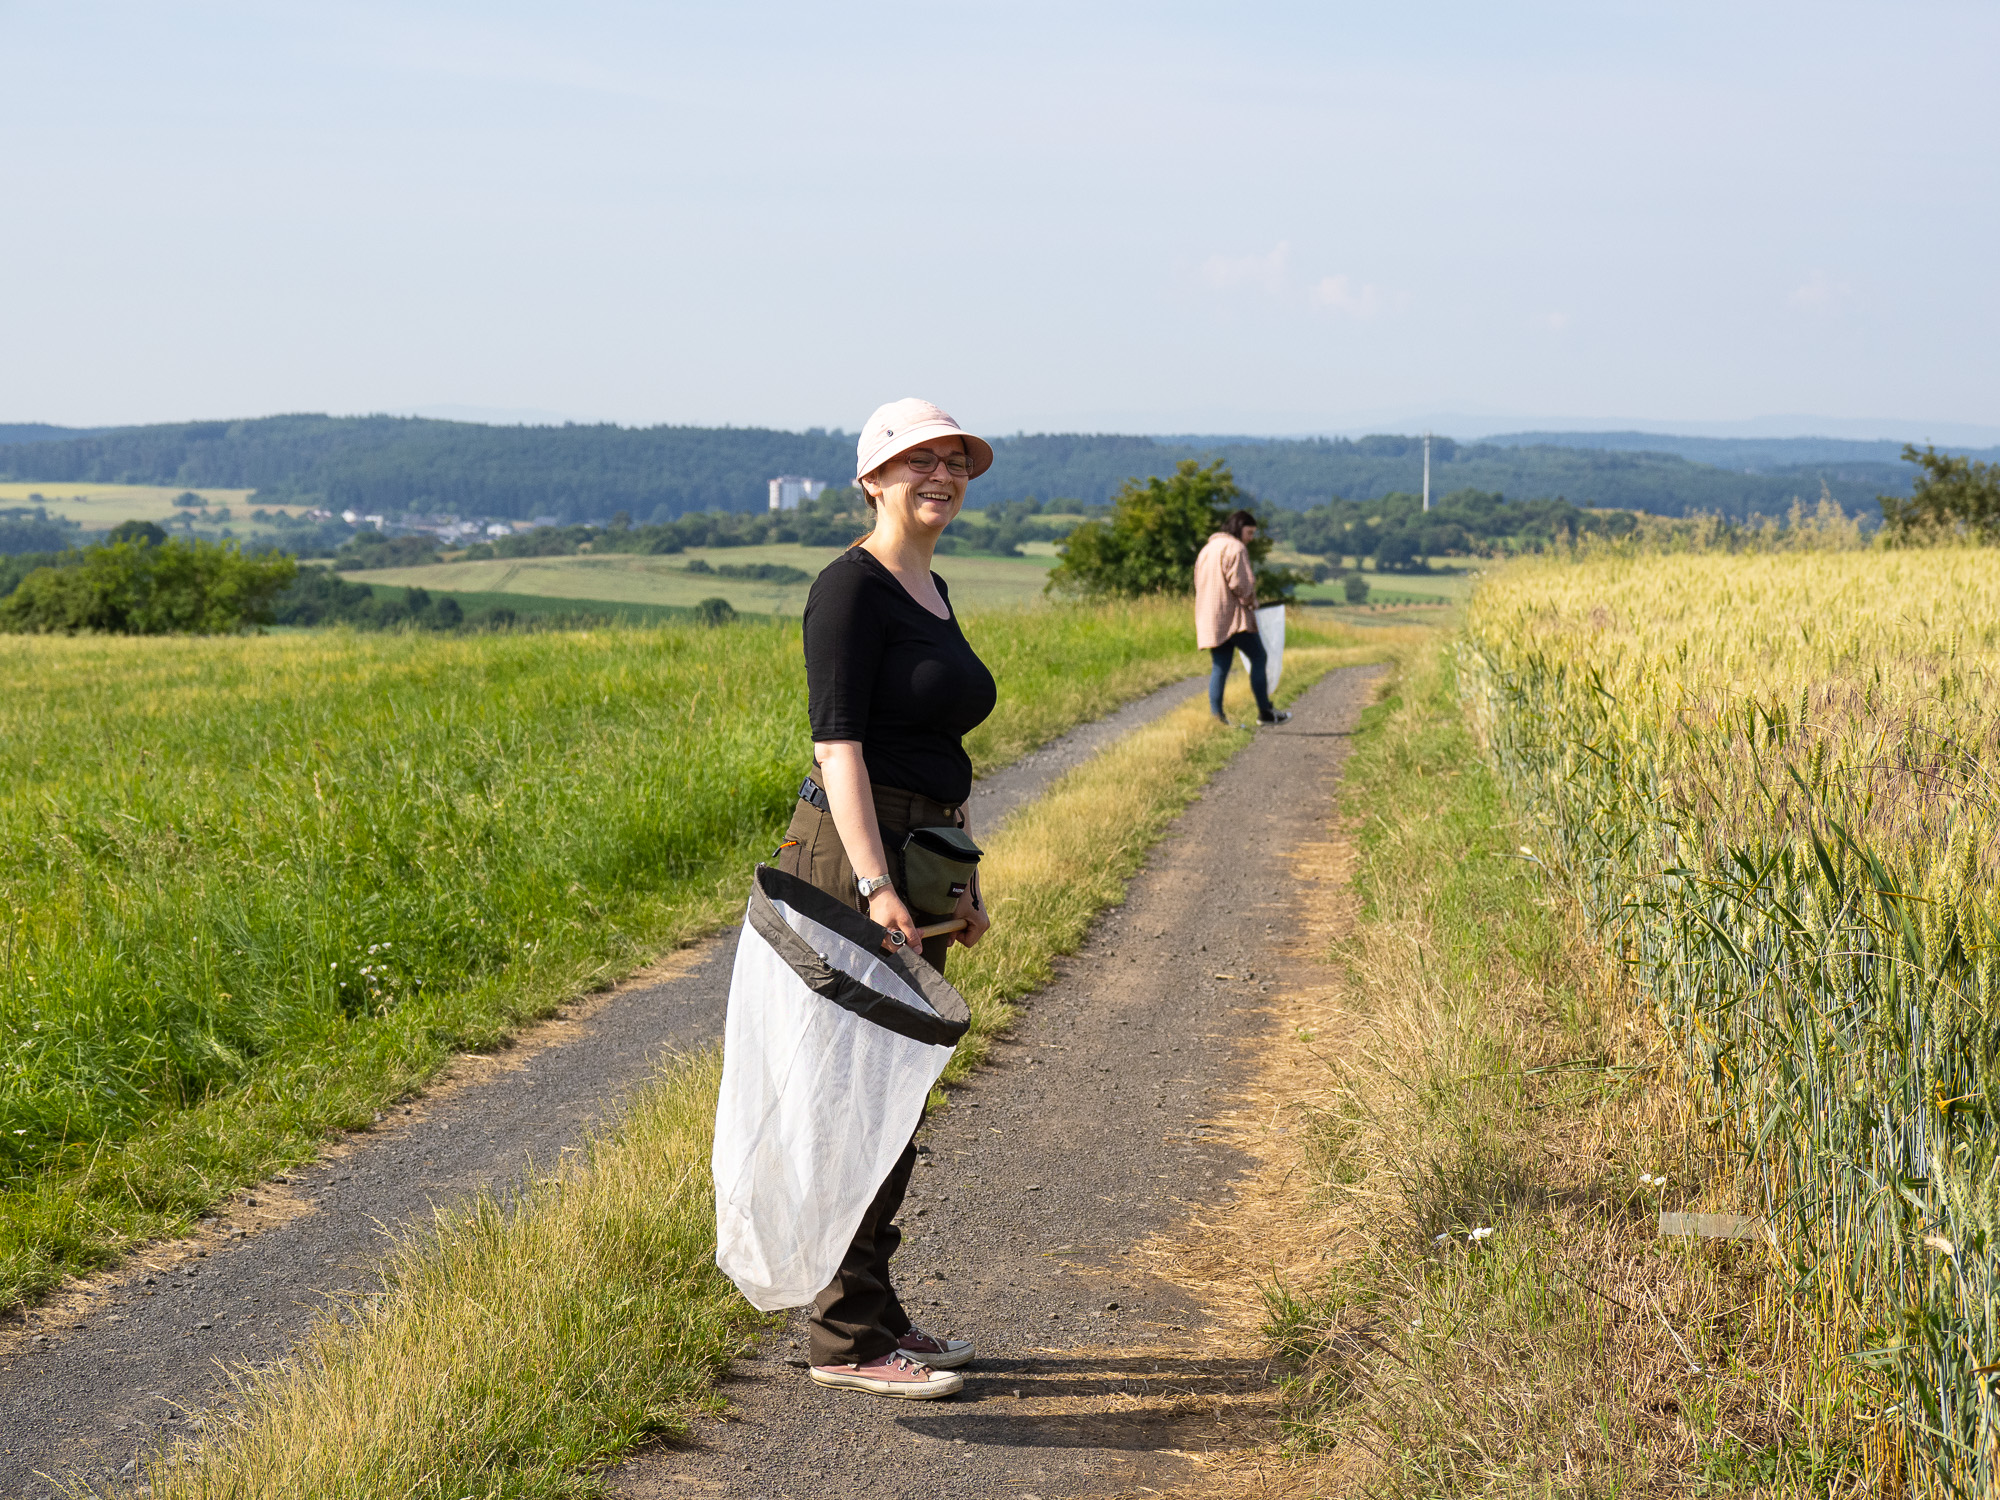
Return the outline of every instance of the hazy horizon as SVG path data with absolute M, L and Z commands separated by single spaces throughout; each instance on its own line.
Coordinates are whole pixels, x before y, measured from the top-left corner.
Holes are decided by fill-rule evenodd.
M 219 0 L 176 6 L 0 2 L 12 86 L 0 170 L 13 227 L 1 240 L 1 416 L 85 427 L 288 411 L 459 411 L 620 422 L 856 429 L 877 401 L 923 393 L 985 431 L 1296 434 L 1431 429 L 1466 437 L 1529 428 L 2000 441 L 2000 294 L 1984 260 L 2000 214 L 2000 101 L 1985 84 L 2000 14 L 1981 4 L 1532 4 L 1494 7 L 1024 5 L 926 17 L 920 37 L 888 6 L 699 8 L 595 0 L 561 11 L 432 0 L 326 6 Z

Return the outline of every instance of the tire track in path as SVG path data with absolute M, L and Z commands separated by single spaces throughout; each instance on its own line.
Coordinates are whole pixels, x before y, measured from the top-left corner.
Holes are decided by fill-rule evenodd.
M 139 1453 L 189 1431 L 195 1416 L 230 1394 L 223 1366 L 282 1358 L 332 1294 L 373 1292 L 388 1237 L 428 1221 L 434 1209 L 487 1188 L 505 1193 L 526 1179 L 531 1163 L 550 1164 L 617 1115 L 622 1097 L 653 1074 L 664 1057 L 718 1040 L 734 952 L 734 930 L 686 949 L 607 994 L 590 997 L 495 1055 L 468 1058 L 426 1096 L 334 1147 L 321 1160 L 222 1205 L 193 1238 L 152 1246 L 115 1271 L 77 1284 L 24 1315 L 0 1320 L 0 1497 L 49 1500 L 64 1493 L 45 1474 L 97 1485 L 133 1475 Z M 987 830 L 1076 764 L 1201 690 L 1194 678 L 1163 688 L 1061 738 L 977 783 L 970 805 L 974 829 Z
M 1307 880 L 1289 861 L 1324 835 L 1337 777 L 1377 668 L 1336 670 L 1294 703 L 1291 724 L 1259 733 L 1216 776 L 1053 984 L 1026 1000 L 1014 1030 L 921 1133 L 896 1277 L 913 1317 L 936 1330 L 977 1337 L 980 1354 L 959 1397 L 917 1404 L 813 1387 L 805 1374 L 804 1321 L 798 1314 L 725 1384 L 726 1417 L 698 1420 L 694 1446 L 652 1451 L 624 1465 L 614 1484 L 626 1500 L 711 1496 L 742 1500 L 939 1500 L 1006 1495 L 1029 1500 L 1163 1488 L 1192 1475 L 1188 1452 L 1240 1448 L 1244 1431 L 1268 1422 L 1273 1392 L 1259 1351 L 1205 1330 L 1202 1310 L 1135 1249 L 1232 1194 L 1231 1180 L 1252 1165 L 1208 1124 L 1250 1074 Z

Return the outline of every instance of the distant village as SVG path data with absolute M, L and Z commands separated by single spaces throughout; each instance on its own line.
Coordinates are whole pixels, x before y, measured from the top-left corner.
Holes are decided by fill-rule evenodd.
M 564 524 L 559 516 L 545 515 L 517 521 L 486 518 L 465 519 L 456 515 L 364 513 L 351 508 L 337 512 L 317 507 L 305 513 L 306 519 L 318 522 L 340 521 L 355 528 L 371 528 L 388 536 L 421 534 L 435 537 L 444 547 L 455 547 Z M 771 512 L 794 511 L 826 492 L 827 482 L 805 476 L 784 475 L 768 480 L 768 508 Z M 611 524 L 609 518 L 588 520 L 580 524 L 602 527 Z

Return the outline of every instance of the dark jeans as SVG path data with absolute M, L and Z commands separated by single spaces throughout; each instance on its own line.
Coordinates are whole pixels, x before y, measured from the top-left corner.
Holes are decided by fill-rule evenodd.
M 1259 718 L 1268 720 L 1275 715 L 1267 690 L 1267 656 L 1261 636 L 1255 629 L 1239 632 L 1221 645 L 1211 648 L 1212 664 L 1209 692 L 1212 713 L 1222 718 L 1224 690 L 1235 652 L 1240 650 L 1248 661 L 1251 687 L 1258 706 Z

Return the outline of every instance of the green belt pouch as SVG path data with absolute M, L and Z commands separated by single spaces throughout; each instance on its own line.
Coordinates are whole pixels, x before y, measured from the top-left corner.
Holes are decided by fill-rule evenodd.
M 914 828 L 907 835 L 902 847 L 906 889 L 905 894 L 913 910 L 940 915 L 952 913 L 961 895 L 969 888 L 982 852 L 964 829 L 948 826 Z

